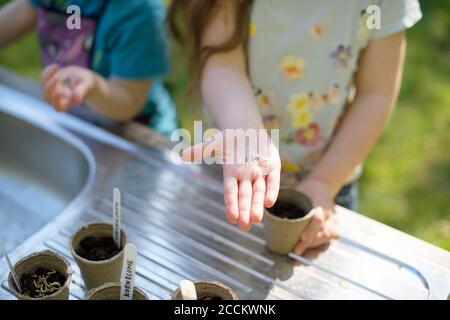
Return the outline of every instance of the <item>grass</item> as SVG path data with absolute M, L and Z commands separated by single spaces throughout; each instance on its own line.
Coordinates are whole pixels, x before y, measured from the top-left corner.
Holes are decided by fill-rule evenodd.
M 361 180 L 361 197 L 359 211 L 368 216 L 446 249 L 450 250 L 450 80 L 449 72 L 450 68 L 450 3 L 437 1 L 421 1 L 424 17 L 418 25 L 408 31 L 408 50 L 403 84 L 397 109 L 385 133 L 366 161 L 364 174 Z M 5 65 L 33 79 L 38 79 L 40 69 L 36 37 L 34 33 L 21 39 L 9 47 L 0 50 L 0 64 Z M 182 55 L 174 47 L 173 71 L 167 80 L 171 87 L 174 98 L 177 103 L 181 126 L 191 128 L 192 120 L 202 117 L 202 113 L 195 107 L 196 103 L 187 101 L 182 94 L 187 81 Z M 7 0 L 0 0 L 1 5 Z
M 450 153 L 448 149 L 450 145 L 450 79 L 449 75 L 450 65 L 450 14 L 450 6 L 447 1 L 446 8 L 442 8 L 445 2 L 421 1 L 424 16 L 423 20 L 408 33 L 408 51 L 402 89 L 396 111 L 382 139 L 367 159 L 364 175 L 361 181 L 361 200 L 360 211 L 371 217 L 444 248 L 450 251 Z

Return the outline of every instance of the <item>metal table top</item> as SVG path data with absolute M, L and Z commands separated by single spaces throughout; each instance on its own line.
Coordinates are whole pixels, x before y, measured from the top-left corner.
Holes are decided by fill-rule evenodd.
M 90 177 L 83 191 L 54 219 L 10 253 L 13 261 L 29 253 L 45 249 L 55 250 L 69 259 L 74 270 L 73 282 L 71 286 L 71 299 L 84 299 L 84 287 L 77 267 L 68 250 L 68 239 L 75 229 L 82 224 L 93 221 L 110 221 L 112 214 L 112 188 L 119 187 L 122 191 L 122 216 L 124 228 L 139 251 L 136 284 L 149 294 L 152 299 L 168 299 L 182 279 L 214 279 L 222 282 L 234 289 L 240 299 L 448 299 L 450 292 L 450 253 L 444 250 L 351 211 L 338 207 L 337 211 L 343 227 L 341 239 L 320 250 L 310 251 L 303 257 L 276 255 L 267 250 L 262 235 L 262 225 L 256 225 L 249 234 L 226 222 L 222 199 L 220 177 L 215 169 L 186 165 L 180 166 L 169 162 L 167 142 L 147 129 L 132 124 L 122 129 L 120 137 L 70 115 L 53 112 L 46 104 L 28 94 L 33 86 L 26 85 L 15 76 L 0 70 L 0 83 L 15 86 L 16 90 L 0 84 L 0 111 L 30 122 L 43 130 L 57 128 L 85 147 L 90 161 Z M 0 299 L 13 299 L 6 286 L 7 267 L 3 257 L 0 261 Z M 297 260 L 301 265 L 293 264 Z

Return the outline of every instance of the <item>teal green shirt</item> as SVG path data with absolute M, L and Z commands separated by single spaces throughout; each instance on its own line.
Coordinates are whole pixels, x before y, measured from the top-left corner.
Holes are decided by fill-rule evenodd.
M 91 65 L 93 70 L 105 77 L 118 77 L 124 79 L 153 79 L 153 84 L 148 96 L 147 102 L 141 115 L 149 119 L 147 124 L 158 132 L 168 135 L 177 127 L 175 107 L 168 93 L 162 84 L 161 77 L 169 71 L 169 57 L 166 33 L 164 26 L 165 9 L 160 0 L 30 0 L 33 5 L 42 6 L 65 13 L 68 6 L 75 5 L 80 7 L 82 15 L 91 16 L 99 16 L 94 42 Z

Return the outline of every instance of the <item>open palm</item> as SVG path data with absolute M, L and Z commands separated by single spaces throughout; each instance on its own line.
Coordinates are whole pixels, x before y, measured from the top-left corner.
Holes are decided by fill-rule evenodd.
M 263 219 L 264 207 L 272 207 L 276 200 L 278 195 L 280 181 L 280 174 L 281 164 L 278 150 L 271 140 L 267 138 L 267 144 L 264 149 L 264 153 L 257 153 L 258 148 L 254 146 L 247 146 L 246 157 L 247 160 L 243 163 L 236 161 L 236 154 L 227 153 L 227 144 L 231 142 L 225 138 L 220 134 L 204 142 L 195 145 L 182 151 L 182 160 L 189 161 L 202 160 L 212 155 L 217 158 L 220 158 L 223 168 L 224 201 L 226 209 L 227 219 L 233 224 L 238 223 L 241 229 L 247 231 L 251 228 L 251 224 L 258 223 Z

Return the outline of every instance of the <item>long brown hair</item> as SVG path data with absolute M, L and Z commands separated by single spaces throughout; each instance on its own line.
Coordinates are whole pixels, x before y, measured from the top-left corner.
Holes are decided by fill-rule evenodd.
M 188 56 L 190 76 L 191 81 L 189 88 L 191 90 L 197 88 L 206 62 L 211 56 L 217 53 L 231 51 L 247 40 L 249 20 L 251 7 L 254 0 L 172 0 L 168 11 L 167 22 L 170 30 L 174 38 L 181 44 L 182 48 L 188 50 Z M 210 46 L 202 46 L 202 38 L 205 32 L 220 6 L 225 1 L 233 1 L 235 10 L 234 31 L 230 38 L 218 45 Z

